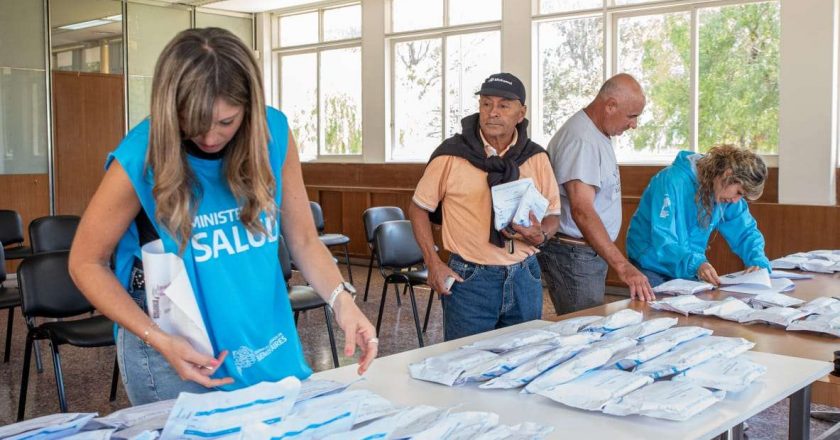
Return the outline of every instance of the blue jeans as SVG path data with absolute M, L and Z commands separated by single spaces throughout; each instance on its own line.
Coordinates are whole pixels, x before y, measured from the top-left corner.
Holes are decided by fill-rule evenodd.
M 179 376 L 162 355 L 155 349 L 147 345 L 137 336 L 119 326 L 116 339 L 118 360 L 122 382 L 130 401 L 133 406 L 169 399 L 177 398 L 180 392 L 203 393 L 214 391 L 194 382 L 181 380 Z M 134 291 L 130 294 L 145 311 L 145 291 Z
M 542 318 L 542 292 L 540 268 L 535 256 L 531 256 L 519 263 L 508 266 L 481 265 L 468 262 L 453 253 L 449 261 L 449 267 L 465 281 L 455 283 L 448 294 L 441 297 L 444 314 L 444 339 L 448 341 L 524 322 Z
M 647 277 L 651 287 L 655 287 L 668 281 L 672 280 L 673 278 L 667 275 L 661 274 L 648 269 L 642 268 L 639 263 L 632 259 L 630 259 L 631 264 L 632 264 L 643 274 Z
M 538 257 L 556 314 L 561 315 L 601 305 L 604 303 L 605 283 L 608 265 L 590 246 L 570 244 L 553 238 L 542 249 Z

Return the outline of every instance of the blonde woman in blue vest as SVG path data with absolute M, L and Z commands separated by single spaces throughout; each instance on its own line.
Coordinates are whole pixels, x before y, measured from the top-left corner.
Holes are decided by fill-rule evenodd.
M 260 70 L 248 47 L 228 31 L 216 28 L 183 30 L 165 48 L 157 61 L 152 87 L 151 116 L 131 130 L 107 160 L 107 172 L 85 212 L 70 255 L 70 275 L 93 305 L 118 324 L 117 347 L 122 379 L 133 405 L 177 397 L 181 391 L 204 392 L 216 389 L 235 389 L 292 375 L 302 379 L 312 374 L 303 356 L 278 258 L 278 234 L 282 233 L 301 272 L 325 301 L 332 301 L 336 318 L 345 335 L 345 356 L 360 348 L 359 374 L 363 374 L 377 354 L 378 344 L 373 326 L 360 311 L 326 248 L 319 242 L 309 207 L 296 146 L 284 114 L 265 105 Z M 202 354 L 181 337 L 163 332 L 146 313 L 140 246 L 160 237 L 166 251 L 178 254 L 183 260 L 213 348 L 213 355 Z M 115 271 L 109 268 L 110 255 L 115 254 Z

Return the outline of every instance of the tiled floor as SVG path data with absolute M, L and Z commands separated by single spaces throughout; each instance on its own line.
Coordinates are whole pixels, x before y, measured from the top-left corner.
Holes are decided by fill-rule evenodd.
M 105 414 L 130 405 L 120 385 L 115 403 L 107 401 L 115 351 L 113 347 L 90 349 L 61 346 L 61 355 L 66 394 L 70 412 L 96 412 Z M 392 289 L 387 298 L 383 323 L 380 334 L 380 357 L 416 348 L 418 344 L 408 296 L 402 297 L 402 306 L 398 307 Z M 12 358 L 9 364 L 0 364 L 0 425 L 15 421 L 20 386 L 25 327 L 16 308 L 15 327 L 13 333 Z M 298 326 L 307 360 L 315 371 L 333 368 L 323 313 L 320 309 L 302 314 Z M 36 373 L 33 365 L 31 371 L 26 414 L 26 419 L 59 411 L 51 358 L 48 345 L 42 344 L 45 365 L 43 374 Z M 749 420 L 750 428 L 747 432 L 748 437 L 762 439 L 787 439 L 786 403 L 782 402 Z M 374 271 L 368 302 L 362 301 L 366 267 L 355 266 L 354 278 L 360 291 L 357 302 L 374 325 L 378 313 L 382 284 L 380 275 Z M 427 345 L 443 341 L 440 302 L 434 301 L 428 330 L 424 336 Z M 418 313 L 422 321 L 428 299 L 429 289 L 416 288 Z M 553 308 L 546 294 L 544 302 L 544 319 L 556 320 Z M 812 436 L 832 426 L 824 422 L 812 421 Z M 339 347 L 339 357 L 342 365 L 354 363 L 355 359 L 344 357 Z M 0 328 L 5 328 L 6 313 L 0 315 Z M 338 332 L 337 343 L 340 348 L 343 343 L 343 336 Z M 296 284 L 303 282 L 297 273 L 292 281 Z M 608 301 L 622 299 L 617 296 L 607 296 Z

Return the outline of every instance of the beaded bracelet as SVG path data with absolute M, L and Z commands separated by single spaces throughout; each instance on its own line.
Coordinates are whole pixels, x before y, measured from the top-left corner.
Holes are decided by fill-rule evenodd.
M 143 330 L 142 335 L 142 340 L 145 345 L 150 346 L 149 340 L 148 340 L 151 335 L 152 331 L 157 328 L 159 330 L 159 326 L 155 323 L 154 322 L 148 326 Z

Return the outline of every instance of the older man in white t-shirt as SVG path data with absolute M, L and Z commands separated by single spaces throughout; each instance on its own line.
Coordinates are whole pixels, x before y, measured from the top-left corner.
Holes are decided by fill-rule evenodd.
M 587 107 L 573 115 L 552 138 L 547 148 L 559 186 L 562 206 L 559 232 L 542 251 L 538 257 L 556 313 L 564 314 L 603 304 L 606 277 L 608 265 L 615 269 L 622 281 L 628 284 L 632 298 L 651 300 L 655 298 L 647 278 L 624 257 L 615 244 L 622 222 L 620 175 L 611 139 L 636 126 L 638 117 L 645 107 L 645 96 L 638 82 L 629 74 L 619 74 L 606 81 L 595 98 Z

